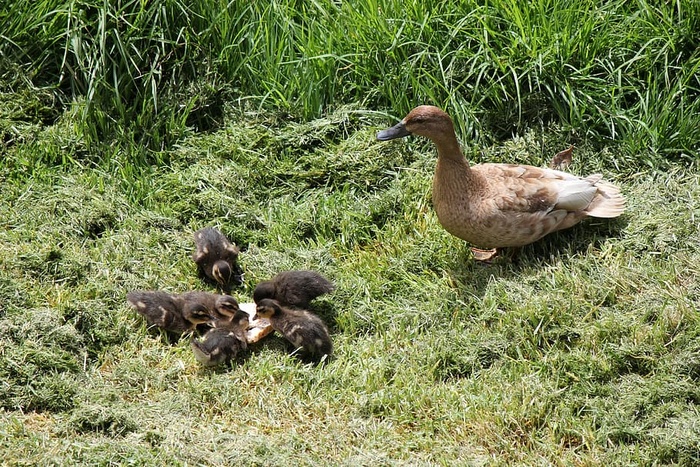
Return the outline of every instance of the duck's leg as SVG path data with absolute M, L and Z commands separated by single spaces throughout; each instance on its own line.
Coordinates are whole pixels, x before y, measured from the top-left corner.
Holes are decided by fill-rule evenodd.
M 499 254 L 499 250 L 496 248 L 485 250 L 487 249 L 481 249 L 474 247 L 470 248 L 473 253 L 475 260 L 486 264 L 490 264 L 493 260 L 497 258 Z

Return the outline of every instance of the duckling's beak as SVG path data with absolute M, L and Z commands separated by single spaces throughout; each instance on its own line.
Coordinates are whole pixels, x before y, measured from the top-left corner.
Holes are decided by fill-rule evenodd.
M 403 121 L 390 128 L 381 131 L 377 133 L 377 139 L 381 141 L 385 141 L 389 140 L 403 137 L 407 136 L 411 134 L 406 128 L 405 124 Z

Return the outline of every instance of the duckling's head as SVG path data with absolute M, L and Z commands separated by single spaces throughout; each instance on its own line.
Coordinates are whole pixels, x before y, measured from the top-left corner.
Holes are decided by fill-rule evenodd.
M 195 325 L 204 324 L 215 322 L 218 318 L 212 315 L 209 310 L 205 306 L 201 305 L 191 307 L 187 307 L 183 312 L 183 318 L 191 323 Z
M 413 134 L 426 137 L 435 140 L 440 140 L 444 138 L 454 138 L 454 127 L 451 119 L 449 115 L 438 107 L 427 105 L 423 105 L 415 108 L 400 122 L 394 126 L 385 130 L 378 132 L 377 139 L 383 141 L 404 137 Z
M 214 278 L 218 283 L 222 285 L 227 284 L 231 280 L 233 273 L 231 266 L 229 262 L 222 260 L 218 260 L 212 267 L 212 274 Z
M 238 302 L 232 297 L 227 295 L 222 295 L 217 299 L 216 308 L 219 319 L 215 322 L 215 327 L 225 327 L 232 324 L 239 326 L 247 327 L 249 320 L 248 314 L 244 311 L 240 309 Z
M 252 320 L 262 319 L 261 318 L 269 319 L 276 314 L 281 313 L 282 310 L 280 304 L 275 300 L 266 298 L 257 302 L 256 313 Z
M 263 281 L 258 283 L 253 292 L 253 299 L 257 305 L 262 299 L 273 298 L 275 295 L 275 285 L 273 281 Z
M 242 312 L 236 299 L 229 295 L 221 295 L 216 298 L 215 307 L 216 311 L 222 319 L 228 319 L 235 316 L 238 312 Z
M 241 326 L 243 326 L 247 329 L 249 322 L 249 315 L 245 312 L 244 311 L 239 309 L 234 315 L 232 319 L 232 322 L 236 323 Z

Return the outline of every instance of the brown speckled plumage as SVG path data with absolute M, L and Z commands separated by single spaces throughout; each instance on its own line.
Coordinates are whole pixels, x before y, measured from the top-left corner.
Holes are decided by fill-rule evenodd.
M 196 291 L 179 294 L 173 294 L 161 291 L 149 291 L 138 290 L 127 293 L 127 302 L 134 307 L 138 313 L 144 316 L 149 324 L 157 326 L 167 331 L 178 333 L 194 330 L 200 324 L 212 326 L 229 321 L 239 309 L 237 301 L 231 296 Z
M 182 312 L 182 302 L 178 296 L 161 291 L 142 291 L 138 290 L 127 293 L 127 302 L 134 307 L 138 313 L 145 317 L 148 323 L 159 327 L 167 331 L 178 333 L 182 333 L 194 329 L 196 324 L 189 321 L 184 318 Z
M 602 179 L 602 175 L 596 174 L 583 178 L 561 171 L 524 165 L 487 163 L 470 166 L 461 151 L 449 115 L 437 107 L 419 106 L 413 110 L 396 126 L 378 133 L 377 139 L 387 140 L 414 134 L 430 138 L 437 146 L 438 158 L 433 183 L 433 202 L 439 222 L 447 231 L 479 248 L 517 247 L 529 244 L 552 232 L 571 227 L 586 217 L 614 218 L 624 211 L 625 201 L 618 188 Z
M 200 310 L 208 314 L 211 318 L 212 325 L 216 326 L 219 321 L 226 322 L 240 309 L 238 303 L 232 296 L 212 293 L 203 291 L 191 291 L 183 293 L 179 297 L 183 304 L 182 306 L 183 316 L 187 316 L 197 310 Z
M 239 309 L 229 320 L 209 330 L 200 338 L 191 340 L 191 347 L 194 353 L 196 360 L 203 365 L 209 367 L 226 364 L 236 357 L 239 353 L 247 348 L 246 335 L 246 331 L 248 324 L 248 315 Z

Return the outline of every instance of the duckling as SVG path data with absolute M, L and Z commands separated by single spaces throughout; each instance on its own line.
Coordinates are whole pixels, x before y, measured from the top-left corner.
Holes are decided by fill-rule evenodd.
M 138 291 L 132 291 L 127 294 L 127 300 L 136 310 L 140 314 L 146 318 L 147 322 L 151 325 L 155 325 L 167 331 L 180 334 L 193 329 L 197 325 L 201 318 L 199 313 L 194 310 L 185 317 L 182 310 L 182 302 L 179 296 L 160 291 Z
M 292 306 L 300 308 L 307 308 L 311 300 L 323 294 L 331 292 L 335 289 L 335 285 L 326 278 L 317 272 L 309 270 L 293 270 L 280 272 L 270 280 L 261 282 L 255 287 L 253 294 L 253 299 L 258 304 L 262 299 L 269 298 L 276 300 L 281 304 L 287 306 Z
M 330 357 L 332 350 L 332 344 L 328 329 L 324 322 L 317 316 L 308 311 L 283 307 L 275 300 L 266 298 L 260 300 L 257 304 L 255 319 L 265 318 L 269 320 L 273 329 L 281 334 L 296 347 L 302 357 L 308 357 L 321 360 L 324 356 Z
M 196 248 L 192 256 L 193 261 L 197 264 L 200 274 L 217 283 L 225 292 L 229 292 L 231 287 L 231 281 L 238 285 L 242 284 L 242 271 L 238 263 L 239 248 L 233 244 L 218 230 L 212 227 L 207 227 L 194 232 L 194 239 Z
M 246 330 L 248 326 L 248 315 L 243 311 L 238 309 L 226 324 L 220 325 L 207 331 L 200 339 L 192 339 L 191 346 L 197 361 L 204 366 L 211 367 L 217 366 L 223 364 L 227 364 L 241 352 L 247 348 L 246 334 Z
M 236 299 L 229 295 L 224 295 L 201 291 L 191 291 L 179 295 L 183 304 L 182 307 L 183 315 L 195 313 L 199 310 L 203 315 L 205 314 L 210 317 L 208 322 L 212 327 L 216 327 L 218 322 L 225 322 L 230 320 L 239 310 L 239 305 Z
M 625 199 L 617 187 L 603 180 L 599 173 L 583 178 L 562 171 L 525 165 L 488 163 L 471 166 L 462 154 L 450 116 L 438 107 L 424 105 L 414 108 L 400 123 L 377 134 L 377 140 L 385 141 L 414 134 L 431 139 L 437 148 L 438 157 L 432 188 L 433 204 L 440 224 L 451 234 L 468 242 L 479 249 L 486 249 L 495 256 L 499 248 L 523 246 L 534 242 L 550 233 L 571 227 L 587 217 L 616 218 L 624 212 Z

